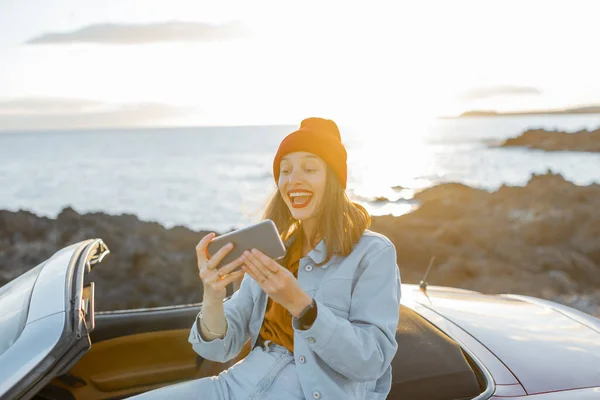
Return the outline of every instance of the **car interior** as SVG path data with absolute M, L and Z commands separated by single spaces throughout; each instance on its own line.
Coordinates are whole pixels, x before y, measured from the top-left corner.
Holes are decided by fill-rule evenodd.
M 195 353 L 188 341 L 189 331 L 200 309 L 200 305 L 183 306 L 97 313 L 95 317 L 95 329 L 90 333 L 91 348 L 68 372 L 55 378 L 38 393 L 34 399 L 42 400 L 103 399 L 121 399 L 164 386 L 199 378 L 216 375 L 244 358 L 250 350 L 249 341 L 237 358 L 225 363 L 217 363 L 204 359 Z M 400 322 L 396 334 L 399 347 L 392 364 L 393 374 L 392 387 L 388 399 L 452 400 L 461 399 L 472 399 L 485 390 L 485 380 L 480 370 L 458 344 L 418 314 L 406 307 L 400 306 Z

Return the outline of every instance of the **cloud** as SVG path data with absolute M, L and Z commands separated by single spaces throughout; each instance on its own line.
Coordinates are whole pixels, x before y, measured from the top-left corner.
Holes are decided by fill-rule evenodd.
M 212 24 L 197 22 L 190 22 L 173 21 L 169 22 L 142 24 L 95 24 L 70 32 L 56 32 L 46 33 L 28 40 L 24 44 L 57 44 L 88 43 L 121 45 L 144 44 L 166 42 L 199 42 L 234 39 L 244 37 L 248 33 L 244 25 L 239 22 L 234 22 L 219 24 Z
M 193 108 L 179 107 L 157 103 L 115 104 L 83 99 L 28 98 L 4 101 L 0 102 L 0 130 L 7 131 L 71 129 L 149 126 L 164 124 L 195 112 Z
M 499 85 L 500 86 L 479 87 L 463 93 L 459 96 L 461 100 L 478 100 L 492 97 L 505 96 L 537 95 L 543 94 L 541 90 L 535 87 L 523 86 Z
M 0 115 L 19 114 L 40 114 L 65 113 L 79 112 L 100 107 L 107 104 L 102 102 L 84 99 L 47 98 L 23 98 L 11 100 L 0 101 Z

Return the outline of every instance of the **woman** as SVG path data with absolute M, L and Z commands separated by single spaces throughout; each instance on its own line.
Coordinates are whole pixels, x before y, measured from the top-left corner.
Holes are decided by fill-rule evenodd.
M 231 247 L 226 246 L 208 260 L 205 249 L 215 234 L 205 236 L 196 247 L 200 276 L 204 286 L 203 308 L 192 328 L 189 340 L 198 354 L 213 361 L 225 362 L 237 356 L 249 338 L 252 349 L 247 357 L 217 376 L 184 383 L 152 392 L 158 398 L 245 399 L 385 399 L 391 387 L 391 361 L 397 349 L 395 337 L 400 299 L 400 278 L 394 246 L 386 237 L 369 231 L 370 217 L 363 207 L 349 201 L 346 195 L 347 157 L 337 126 L 332 120 L 309 118 L 302 121 L 300 128 L 283 140 L 274 159 L 273 170 L 278 189 L 271 200 L 264 217 L 274 220 L 289 251 L 281 265 L 257 250 L 247 251 L 238 259 L 219 269 L 215 268 Z M 226 286 L 243 276 L 240 289 L 225 303 Z

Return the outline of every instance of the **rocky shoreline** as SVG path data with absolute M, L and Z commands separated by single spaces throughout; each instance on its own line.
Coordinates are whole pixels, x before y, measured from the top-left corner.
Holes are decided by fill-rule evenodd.
M 374 217 L 372 230 L 383 233 L 393 241 L 396 249 L 404 283 L 418 283 L 423 276 L 431 257 L 435 256 L 435 263 L 428 280 L 431 285 L 445 285 L 475 290 L 485 293 L 510 293 L 531 295 L 560 302 L 600 317 L 600 185 L 578 186 L 565 180 L 562 176 L 550 173 L 532 177 L 525 187 L 502 187 L 493 193 L 458 184 L 444 184 L 427 189 L 415 195 L 420 207 L 411 213 L 400 217 Z M 80 214 L 66 207 L 55 220 L 25 212 L 0 211 L 0 286 L 46 259 L 62 247 L 88 238 L 101 237 L 112 251 L 104 262 L 89 275 L 97 284 L 97 306 L 99 311 L 200 302 L 202 294 L 201 284 L 196 272 L 195 245 L 206 232 L 195 232 L 183 227 L 166 229 L 158 223 L 141 221 L 134 215 L 113 216 L 102 213 Z
M 542 129 L 529 129 L 517 137 L 508 139 L 503 142 L 499 147 L 524 147 L 532 149 L 539 149 L 547 151 L 572 151 L 595 152 L 600 152 L 600 128 L 590 131 L 586 129 L 572 133 L 560 131 L 549 131 Z
M 459 287 L 487 293 L 512 293 L 530 295 L 559 302 L 600 317 L 600 185 L 579 186 L 567 181 L 560 175 L 550 174 L 534 175 L 525 187 L 503 187 L 492 193 L 459 184 L 443 184 L 423 191 L 415 197 L 421 204 L 419 209 L 402 217 L 377 217 L 371 228 L 388 236 L 394 243 L 398 252 L 398 261 L 405 282 L 416 283 L 421 279 L 432 256 L 437 258 L 427 281 L 433 284 Z

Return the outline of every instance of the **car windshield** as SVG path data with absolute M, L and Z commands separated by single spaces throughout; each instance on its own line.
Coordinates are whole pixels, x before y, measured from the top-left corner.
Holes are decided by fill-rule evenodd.
M 32 290 L 38 276 L 42 268 L 43 263 L 34 268 L 0 288 L 0 356 L 17 340 L 24 328 L 27 318 Z

